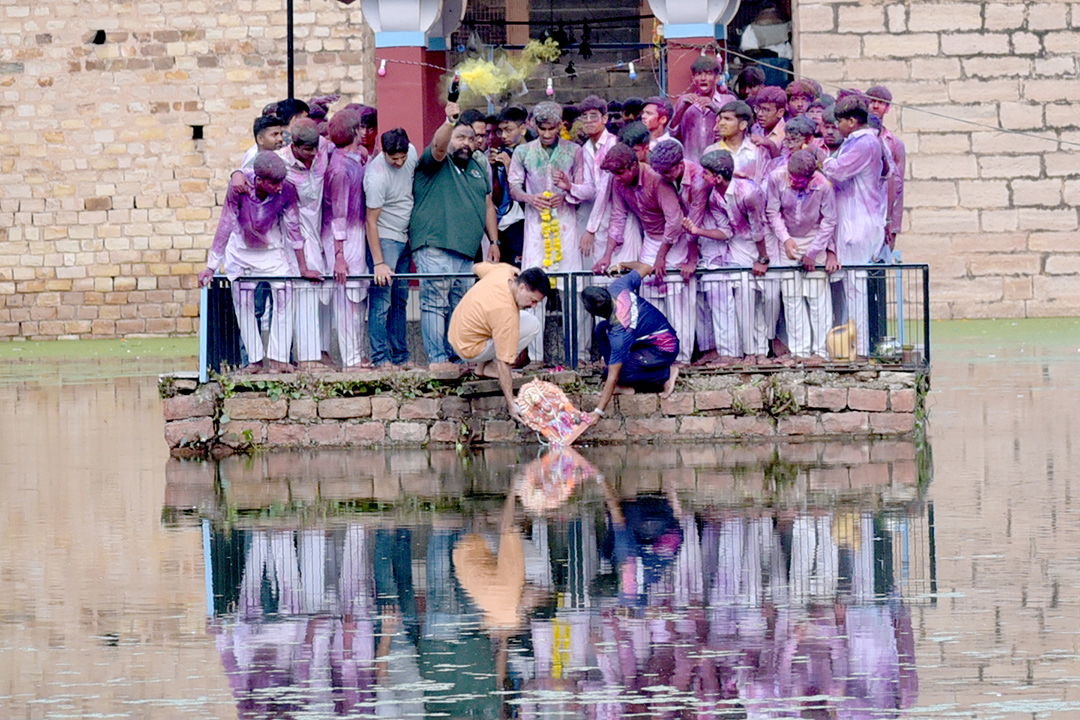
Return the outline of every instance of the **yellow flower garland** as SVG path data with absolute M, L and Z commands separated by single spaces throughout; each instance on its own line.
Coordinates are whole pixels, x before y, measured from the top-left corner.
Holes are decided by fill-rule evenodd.
M 562 260 L 560 224 L 557 216 L 549 209 L 540 210 L 542 236 L 544 240 L 545 254 L 543 265 L 546 269 Z M 553 197 L 553 192 L 545 191 L 541 194 L 547 199 Z

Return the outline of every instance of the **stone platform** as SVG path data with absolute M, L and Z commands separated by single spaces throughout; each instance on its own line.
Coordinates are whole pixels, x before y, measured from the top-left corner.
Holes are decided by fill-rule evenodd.
M 225 455 L 261 449 L 316 447 L 400 447 L 490 445 L 537 441 L 536 434 L 510 420 L 496 381 L 440 377 L 423 370 L 410 371 L 297 374 L 230 374 L 200 385 L 196 377 L 184 373 L 164 375 L 159 380 L 165 422 L 164 435 L 173 456 Z M 926 372 L 883 366 L 795 370 L 754 368 L 745 372 L 683 369 L 672 397 L 662 400 L 655 394 L 620 395 L 610 404 L 606 417 L 584 434 L 577 444 L 770 441 L 776 439 L 844 439 L 874 437 L 913 438 L 923 416 L 923 399 L 928 385 Z M 560 385 L 579 409 L 594 408 L 602 381 L 598 372 L 537 372 L 515 380 L 515 388 L 536 376 Z

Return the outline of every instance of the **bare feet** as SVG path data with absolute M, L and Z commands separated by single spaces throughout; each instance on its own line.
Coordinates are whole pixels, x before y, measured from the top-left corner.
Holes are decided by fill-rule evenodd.
M 665 399 L 669 397 L 673 394 L 677 377 L 679 373 L 679 365 L 671 365 L 670 374 L 668 379 L 665 383 L 662 391 L 659 395 L 661 399 Z
M 486 362 L 477 366 L 477 367 L 473 372 L 479 377 L 494 379 L 498 379 L 497 365 L 493 362 Z
M 321 361 L 305 361 L 298 363 L 298 370 L 302 372 L 308 372 L 315 373 L 327 371 L 330 368 Z
M 267 365 L 264 368 L 263 372 L 267 371 L 275 373 L 292 373 L 295 369 L 291 364 L 268 359 L 263 362 Z
M 821 366 L 825 364 L 826 360 L 820 356 L 814 354 L 805 360 L 805 365 L 810 366 Z
M 460 368 L 457 364 L 450 362 L 438 362 L 434 363 L 430 363 L 428 369 L 433 372 L 449 372 Z
M 343 372 L 360 372 L 370 370 L 374 367 L 369 363 L 359 363 L 354 365 L 343 368 Z
M 710 350 L 700 357 L 700 358 L 692 364 L 698 366 L 703 366 L 715 363 L 722 362 L 722 359 L 716 350 Z

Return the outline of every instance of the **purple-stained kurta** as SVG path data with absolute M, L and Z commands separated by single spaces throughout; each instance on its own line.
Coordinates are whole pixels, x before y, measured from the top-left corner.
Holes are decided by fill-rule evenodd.
M 683 144 L 685 157 L 695 162 L 699 162 L 706 149 L 716 141 L 715 127 L 720 108 L 729 102 L 737 100 L 736 96 L 718 88 L 711 97 L 708 105 L 704 108 L 692 103 L 684 112 L 677 127 L 669 129 Z
M 722 140 L 708 147 L 706 152 L 717 150 L 725 150 L 732 154 L 734 162 L 734 175 L 746 177 L 760 184 L 763 182 L 765 166 L 771 157 L 767 152 L 752 142 L 748 134 L 737 148 L 731 148 Z
M 367 274 L 367 249 L 365 235 L 365 208 L 363 188 L 364 162 L 361 155 L 338 150 L 331 156 L 325 178 L 322 215 L 322 240 L 324 253 L 329 260 L 330 269 L 333 269 L 337 241 L 343 241 L 343 249 L 349 275 Z
M 721 243 L 708 238 L 702 238 L 702 255 L 714 255 L 719 251 L 713 248 L 712 243 L 722 246 L 724 254 L 721 264 L 709 266 L 751 267 L 759 256 L 756 242 L 765 235 L 765 214 L 766 202 L 764 194 L 757 184 L 746 178 L 734 177 L 722 197 L 715 189 L 710 196 L 710 210 L 717 226 L 723 228 L 720 222 L 720 216 L 730 229 L 731 236 L 728 241 Z M 766 242 L 771 260 L 776 260 L 770 243 Z
M 893 162 L 893 171 L 891 175 L 892 188 L 889 200 L 888 220 L 887 228 L 897 234 L 901 233 L 904 204 L 904 177 L 906 170 L 906 151 L 904 143 L 886 128 L 883 128 L 880 136 Z
M 586 173 L 592 173 L 594 192 L 593 198 L 580 198 L 584 201 L 591 201 L 588 206 L 590 210 L 585 230 L 594 234 L 609 225 L 611 208 L 611 194 L 612 174 L 601 169 L 602 164 L 608 153 L 618 142 L 616 136 L 604 130 L 599 141 L 595 143 L 590 138 L 585 144 L 582 150 Z
M 677 193 L 683 214 L 698 226 L 702 226 L 705 221 L 711 189 L 705 180 L 703 168 L 695 162 L 688 160 L 683 160 L 684 171 L 677 188 Z M 667 268 L 675 268 L 692 259 L 696 261 L 691 252 L 698 239 L 684 232 L 668 253 L 666 261 Z
M 844 265 L 869 263 L 880 247 L 883 240 L 887 200 L 887 186 L 882 180 L 884 173 L 883 146 L 875 131 L 866 126 L 854 132 L 846 138 L 836 157 L 825 159 L 821 170 L 834 186 L 839 221 L 836 234 L 836 248 L 839 261 Z
M 835 192 L 830 182 L 820 173 L 816 171 L 805 190 L 796 190 L 791 187 L 787 169 L 783 168 L 774 172 L 769 179 L 767 194 L 766 215 L 770 230 L 776 238 L 779 251 L 778 266 L 795 266 L 799 262 L 789 259 L 784 247 L 787 239 L 794 239 L 801 254 L 820 260 L 821 254 L 828 249 L 834 249 L 837 224 L 837 205 Z
M 613 205 L 610 228 L 609 251 L 622 245 L 628 213 L 637 217 L 647 238 L 642 247 L 641 261 L 650 264 L 654 263 L 660 242 L 675 244 L 683 232 L 682 223 L 684 216 L 678 196 L 673 186 L 647 165 L 640 163 L 638 177 L 632 185 L 626 185 L 616 180 L 612 184 Z
M 515 150 L 508 174 L 511 198 L 516 201 L 524 201 L 526 194 L 533 195 L 549 191 L 564 197 L 563 205 L 552 215 L 559 221 L 562 261 L 556 261 L 553 247 L 550 266 L 545 266 L 546 252 L 541 224 L 540 211 L 530 204 L 525 203 L 525 224 L 522 257 L 522 268 L 541 267 L 550 272 L 573 271 L 582 269 L 577 224 L 576 207 L 580 200 L 578 194 L 595 195 L 595 188 L 585 184 L 584 165 L 580 146 L 559 138 L 550 152 L 542 146 L 539 139 L 520 146 Z M 555 186 L 551 175 L 554 169 L 562 170 L 571 180 L 571 189 L 569 193 Z
M 227 191 L 224 206 L 209 254 L 207 266 L 216 270 L 223 262 L 226 275 L 232 280 L 242 275 L 286 276 L 297 271 L 294 251 L 303 248 L 304 242 L 300 228 L 296 189 L 288 182 L 284 182 L 281 192 L 260 201 L 252 188 L 248 193 L 240 193 L 230 185 Z
M 304 240 L 305 258 L 308 268 L 325 275 L 331 274 L 333 267 L 333 256 L 327 259 L 323 253 L 321 240 L 322 228 L 322 215 L 324 183 L 331 152 L 331 144 L 324 138 L 320 138 L 318 150 L 310 168 L 306 168 L 295 156 L 290 145 L 283 147 L 276 152 L 284 160 L 287 168 L 287 178 L 296 189 L 299 205 L 300 225 Z

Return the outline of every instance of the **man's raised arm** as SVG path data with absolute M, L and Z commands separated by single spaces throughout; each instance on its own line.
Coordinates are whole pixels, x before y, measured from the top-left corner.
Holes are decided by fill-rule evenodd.
M 448 102 L 444 109 L 446 116 L 446 121 L 438 128 L 433 137 L 431 144 L 431 150 L 432 158 L 437 162 L 442 162 L 446 157 L 449 144 L 454 126 L 460 116 L 460 108 L 455 102 Z

